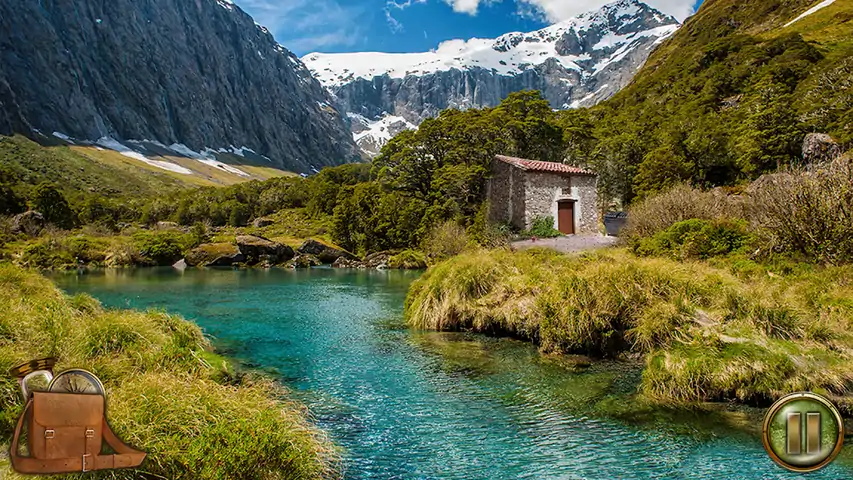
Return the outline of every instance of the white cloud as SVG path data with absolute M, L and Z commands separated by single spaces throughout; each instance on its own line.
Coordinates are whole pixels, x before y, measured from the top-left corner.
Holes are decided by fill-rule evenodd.
M 521 4 L 527 4 L 539 11 L 548 21 L 557 22 L 570 18 L 582 13 L 595 10 L 613 1 L 612 0 L 517 0 Z M 682 21 L 694 13 L 694 6 L 697 0 L 644 0 L 647 4 Z
M 444 0 L 453 8 L 454 12 L 461 13 L 465 13 L 471 15 L 477 15 L 480 3 L 480 0 Z

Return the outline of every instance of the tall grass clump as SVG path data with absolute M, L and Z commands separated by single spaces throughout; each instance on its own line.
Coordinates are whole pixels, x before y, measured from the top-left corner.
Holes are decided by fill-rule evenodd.
M 109 423 L 124 440 L 150 454 L 139 469 L 110 472 L 110 478 L 262 479 L 321 478 L 337 477 L 336 450 L 308 420 L 304 408 L 288 400 L 285 389 L 263 378 L 248 375 L 235 380 L 233 375 L 222 375 L 222 368 L 212 366 L 206 359 L 215 358 L 198 326 L 166 313 L 107 310 L 88 295 L 66 296 L 41 275 L 0 263 L 0 372 L 32 359 L 50 356 L 58 357 L 57 372 L 70 367 L 86 368 L 96 374 L 106 387 Z M 16 421 L 23 407 L 16 381 L 0 375 L 0 443 L 8 447 Z M 16 475 L 0 462 L 0 477 L 12 479 L 25 478 Z M 76 474 L 66 478 L 83 478 Z
M 821 389 L 843 396 L 853 391 L 853 335 L 848 331 L 853 312 L 853 267 L 835 267 L 783 277 L 757 276 L 743 279 L 725 269 L 698 262 L 681 262 L 664 258 L 638 258 L 622 250 L 572 256 L 541 250 L 518 252 L 495 251 L 464 254 L 436 266 L 413 284 L 406 302 L 406 317 L 412 327 L 431 330 L 470 331 L 512 336 L 532 341 L 547 353 L 578 353 L 601 356 L 643 355 L 647 361 L 641 391 L 652 398 L 671 401 L 740 400 L 759 403 L 794 390 Z

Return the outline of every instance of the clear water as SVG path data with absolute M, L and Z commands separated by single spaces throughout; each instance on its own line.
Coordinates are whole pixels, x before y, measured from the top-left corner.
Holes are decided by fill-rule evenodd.
M 522 342 L 463 335 L 411 332 L 401 324 L 404 294 L 417 273 L 315 269 L 308 271 L 264 270 L 189 270 L 155 269 L 59 275 L 53 278 L 65 291 L 90 293 L 108 306 L 127 308 L 161 308 L 196 321 L 227 354 L 277 375 L 312 411 L 317 421 L 346 452 L 346 477 L 352 479 L 793 479 L 828 479 L 853 478 L 853 470 L 836 464 L 816 474 L 801 476 L 785 472 L 770 461 L 757 438 L 705 428 L 708 419 L 686 420 L 675 428 L 652 428 L 593 418 L 579 413 L 613 376 L 605 373 L 571 373 L 560 360 L 544 357 Z

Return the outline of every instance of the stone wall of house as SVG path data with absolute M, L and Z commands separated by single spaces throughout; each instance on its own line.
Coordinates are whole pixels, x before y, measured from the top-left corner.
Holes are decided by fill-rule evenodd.
M 600 226 L 597 186 L 597 177 L 591 176 L 573 176 L 571 181 L 572 183 L 572 194 L 578 201 L 575 208 L 580 210 L 576 215 L 576 225 L 580 233 L 600 233 Z
M 488 186 L 489 209 L 489 218 L 492 223 L 509 223 L 518 228 L 525 228 L 525 207 L 524 172 L 519 169 L 499 160 L 493 160 L 492 173 Z
M 525 177 L 526 195 L 524 228 L 530 228 L 537 217 L 552 217 L 554 221 L 554 228 L 558 228 L 558 202 L 566 200 L 575 200 L 575 232 L 583 234 L 598 233 L 597 181 L 596 177 L 586 176 L 566 176 L 540 172 L 526 172 Z

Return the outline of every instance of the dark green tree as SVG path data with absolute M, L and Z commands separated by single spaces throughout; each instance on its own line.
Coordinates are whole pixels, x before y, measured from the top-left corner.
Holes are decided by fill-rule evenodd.
M 47 182 L 41 182 L 33 191 L 30 204 L 31 209 L 40 212 L 45 218 L 45 220 L 61 228 L 71 228 L 75 225 L 76 215 L 69 205 L 67 200 L 54 184 Z

